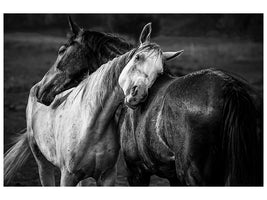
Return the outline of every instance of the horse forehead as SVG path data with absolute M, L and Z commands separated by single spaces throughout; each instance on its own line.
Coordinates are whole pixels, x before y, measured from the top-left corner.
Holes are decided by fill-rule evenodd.
M 146 48 L 142 48 L 137 51 L 137 53 L 141 53 L 150 55 L 151 54 L 152 55 L 157 54 L 161 52 L 160 49 L 151 47 L 144 47 Z
M 151 64 L 152 61 L 155 64 L 159 63 L 157 62 L 161 56 L 160 50 L 154 49 L 149 49 L 147 50 L 142 50 L 136 53 L 137 54 L 141 54 L 143 57 L 144 55 L 143 60 L 143 61 L 141 65 L 144 64 Z M 134 58 L 131 59 L 134 60 Z

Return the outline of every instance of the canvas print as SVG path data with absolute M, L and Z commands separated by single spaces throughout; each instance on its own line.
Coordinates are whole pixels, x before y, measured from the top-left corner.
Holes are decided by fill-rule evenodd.
M 263 186 L 263 14 L 225 14 L 4 14 L 4 173 L 4 186 Z

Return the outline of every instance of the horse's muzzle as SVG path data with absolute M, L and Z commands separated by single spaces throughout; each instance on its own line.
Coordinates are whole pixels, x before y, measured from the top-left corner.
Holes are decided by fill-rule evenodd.
M 48 106 L 53 102 L 54 98 L 50 98 L 44 95 L 42 95 L 41 98 L 37 98 L 37 102 L 38 102 L 47 106 Z
M 36 94 L 37 102 L 38 102 L 47 106 L 49 106 L 53 101 L 55 97 L 56 96 L 50 93 L 52 92 L 48 93 L 47 90 L 48 89 L 41 90 L 40 87 L 37 87 Z

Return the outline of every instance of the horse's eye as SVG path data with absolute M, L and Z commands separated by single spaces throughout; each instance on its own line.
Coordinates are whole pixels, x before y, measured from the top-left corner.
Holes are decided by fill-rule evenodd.
M 66 50 L 66 45 L 65 47 L 64 45 L 60 47 L 58 53 L 59 55 L 63 54 Z

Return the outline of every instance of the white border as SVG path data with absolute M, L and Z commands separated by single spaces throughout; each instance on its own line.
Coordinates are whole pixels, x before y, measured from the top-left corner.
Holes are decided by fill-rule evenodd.
M 144 12 L 153 13 L 265 13 L 266 7 L 263 1 L 256 0 L 250 1 L 239 0 L 241 1 L 225 0 L 220 1 L 212 0 L 185 0 L 181 1 L 175 0 L 163 0 L 159 1 L 153 0 L 135 0 L 131 1 L 123 0 L 67 0 L 10 0 L 6 1 L 2 0 L 0 7 L 2 15 L 0 17 L 1 37 L 1 43 L 0 54 L 2 66 L 0 71 L 1 85 L 3 82 L 3 13 L 119 13 L 140 13 Z M 179 188 L 161 187 L 139 188 L 128 188 L 124 187 L 110 188 L 43 188 L 26 187 L 16 188 L 0 187 L 0 199 L 15 199 L 19 200 L 24 199 L 65 199 L 77 200 L 84 199 L 124 199 L 128 200 L 133 199 L 146 199 L 144 200 L 157 199 L 165 200 L 174 199 L 179 199 L 183 200 L 192 199 L 214 199 L 218 200 L 239 199 L 266 199 L 266 187 L 262 188 L 211 188 L 207 187 L 203 188 L 196 187 L 192 188 L 184 187 Z M 1 176 L 0 179 L 0 186 L 3 182 L 2 171 L 3 173 L 3 162 L 0 163 Z M 0 92 L 0 103 L 3 105 L 3 86 Z M 3 157 L 3 146 L 0 150 L 2 162 Z M 3 131 L 3 118 L 0 124 Z M 3 137 L 0 137 L 1 144 L 3 144 Z M 3 116 L 3 106 L 1 106 L 1 112 Z M 264 50 L 264 58 L 266 58 L 266 54 Z M 267 86 L 264 80 L 264 88 Z M 264 117 L 264 125 L 267 122 Z M 266 95 L 264 92 L 264 99 L 266 99 Z M 266 185 L 266 175 L 264 181 Z M 266 73 L 264 69 L 264 78 Z M 266 156 L 266 147 L 264 153 Z M 266 21 L 265 15 L 263 20 Z M 266 171 L 266 165 L 264 170 Z
M 238 12 L 245 13 L 263 13 L 266 7 L 263 0 L 224 0 L 220 1 L 212 0 L 155 0 L 151 1 L 137 0 L 128 1 L 124 0 L 65 0 L 61 1 L 51 0 L 37 0 L 39 1 L 31 0 L 10 0 L 6 1 L 1 1 L 1 8 L 6 13 L 68 13 L 116 13 L 138 13 L 142 12 L 157 13 L 205 13 L 234 13 Z

